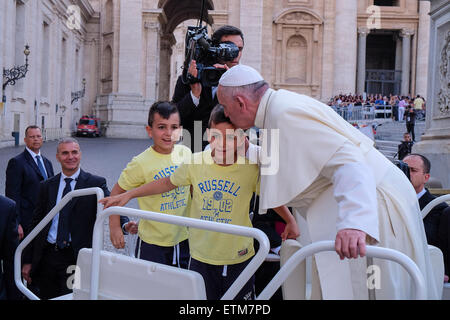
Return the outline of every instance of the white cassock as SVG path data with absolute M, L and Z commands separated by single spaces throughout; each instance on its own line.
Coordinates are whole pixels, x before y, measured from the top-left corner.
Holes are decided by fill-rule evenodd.
M 273 130 L 262 131 L 260 209 L 266 209 L 286 205 L 293 208 L 301 233 L 299 240 L 302 245 L 323 240 L 334 240 L 338 230 L 350 228 L 364 231 L 367 235 L 367 242 L 403 252 L 413 260 L 424 275 L 429 299 L 440 299 L 433 276 L 426 238 L 415 191 L 405 175 L 374 148 L 373 141 L 361 133 L 326 105 L 312 98 L 284 90 L 275 91 L 270 88 L 262 98 L 255 121 L 257 127 L 263 129 L 279 129 L 279 139 L 270 137 Z M 321 294 L 324 299 L 368 299 L 366 259 L 346 259 L 342 262 L 334 251 L 315 255 L 315 263 L 320 281 Z M 374 265 L 379 267 L 381 279 L 375 293 L 376 299 L 412 299 L 414 292 L 413 283 L 407 272 L 395 262 L 373 259 Z

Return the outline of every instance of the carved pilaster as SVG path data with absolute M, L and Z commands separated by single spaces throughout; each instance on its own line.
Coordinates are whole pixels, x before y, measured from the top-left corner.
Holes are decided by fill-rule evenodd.
M 438 94 L 437 105 L 442 116 L 443 115 L 450 115 L 450 31 L 448 31 L 443 47 L 441 51 L 440 57 L 440 61 L 438 61 L 439 67 L 440 88 Z

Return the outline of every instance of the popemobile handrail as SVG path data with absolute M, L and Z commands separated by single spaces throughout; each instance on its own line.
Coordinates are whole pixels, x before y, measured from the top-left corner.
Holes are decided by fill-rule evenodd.
M 335 241 L 319 241 L 305 246 L 293 254 L 285 263 L 257 298 L 257 300 L 269 300 L 276 291 L 286 280 L 290 274 L 294 271 L 295 267 L 301 263 L 306 257 L 325 251 L 335 251 Z M 368 258 L 372 257 L 391 260 L 396 262 L 403 266 L 411 276 L 415 284 L 415 298 L 418 300 L 423 300 L 427 298 L 427 290 L 424 278 L 421 272 L 415 263 L 406 255 L 398 251 L 387 248 L 372 246 L 366 246 L 366 255 Z
M 16 285 L 21 292 L 27 297 L 32 300 L 40 300 L 36 295 L 23 285 L 21 278 L 21 259 L 23 250 L 45 227 L 64 206 L 71 200 L 76 197 L 91 195 L 97 195 L 97 201 L 104 197 L 104 193 L 102 189 L 97 187 L 92 188 L 88 188 L 75 190 L 68 193 L 59 201 L 56 205 L 39 223 L 23 240 L 19 245 L 16 250 L 14 260 L 14 277 Z M 97 202 L 97 215 L 103 211 L 103 205 Z
M 92 250 L 92 267 L 90 297 L 91 301 L 98 299 L 99 282 L 100 260 L 100 251 L 103 244 L 103 220 L 112 215 L 132 216 L 144 219 L 201 229 L 254 238 L 259 242 L 259 250 L 250 262 L 222 297 L 221 300 L 230 300 L 234 298 L 257 270 L 264 261 L 268 254 L 270 247 L 268 237 L 260 230 L 255 228 L 221 223 L 185 217 L 170 215 L 166 214 L 123 207 L 110 207 L 97 215 L 97 219 L 94 226 Z
M 449 201 L 450 201 L 450 194 L 446 194 L 438 197 L 433 200 L 426 205 L 421 212 L 422 216 L 422 219 L 424 219 L 434 207 L 444 202 Z

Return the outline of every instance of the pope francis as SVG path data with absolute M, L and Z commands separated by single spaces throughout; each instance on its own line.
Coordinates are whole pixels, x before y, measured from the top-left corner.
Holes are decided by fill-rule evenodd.
M 272 90 L 257 71 L 249 66 L 239 65 L 228 70 L 220 79 L 218 91 L 218 100 L 225 108 L 225 112 L 237 128 L 246 129 L 255 126 L 262 129 L 260 209 L 265 209 L 286 205 L 292 207 L 300 228 L 301 235 L 298 240 L 302 244 L 324 240 L 335 240 L 336 253 L 322 253 L 314 256 L 315 266 L 314 272 L 318 274 L 321 297 L 325 299 L 368 299 L 366 258 L 350 260 L 346 258 L 364 257 L 366 243 L 394 249 L 404 253 L 414 261 L 422 272 L 427 284 L 428 299 L 440 299 L 434 278 L 419 207 L 414 189 L 404 174 L 375 149 L 371 140 L 361 133 L 326 105 L 312 98 L 285 90 Z M 379 268 L 381 279 L 375 293 L 376 299 L 412 299 L 414 289 L 410 277 L 400 265 L 389 261 L 373 259 L 373 264 Z M 262 161 L 263 155 L 270 155 L 270 161 Z

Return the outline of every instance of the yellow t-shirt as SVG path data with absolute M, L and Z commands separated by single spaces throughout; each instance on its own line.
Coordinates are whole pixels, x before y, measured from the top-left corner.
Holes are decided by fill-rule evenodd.
M 177 160 L 180 160 L 182 155 L 189 157 L 192 155 L 191 150 L 182 145 L 174 145 L 174 151 L 170 154 L 162 154 L 157 152 L 151 147 L 132 159 L 128 164 L 121 174 L 118 183 L 121 188 L 125 190 L 130 190 L 150 182 L 163 178 L 171 176 L 181 163 Z M 164 213 L 173 215 L 184 216 L 187 214 L 187 210 L 190 200 L 190 187 L 180 187 L 166 193 L 138 198 L 140 209 L 144 210 Z M 188 232 L 186 227 L 147 220 L 140 220 L 138 230 L 139 237 L 147 243 L 154 244 L 166 247 L 173 246 L 188 238 Z M 174 155 L 180 156 L 174 160 Z
M 258 166 L 243 159 L 230 166 L 220 166 L 212 162 L 211 150 L 200 153 L 196 153 L 189 164 L 182 164 L 170 178 L 173 185 L 180 186 L 193 185 L 193 196 L 189 212 L 190 217 L 223 223 L 252 227 L 249 215 L 249 206 L 252 195 L 257 189 L 259 174 Z M 191 255 L 195 260 L 214 265 L 228 265 L 240 263 L 250 258 L 254 255 L 253 239 L 251 238 L 216 232 L 201 229 L 189 228 L 189 243 Z M 201 162 L 205 164 L 196 164 Z

